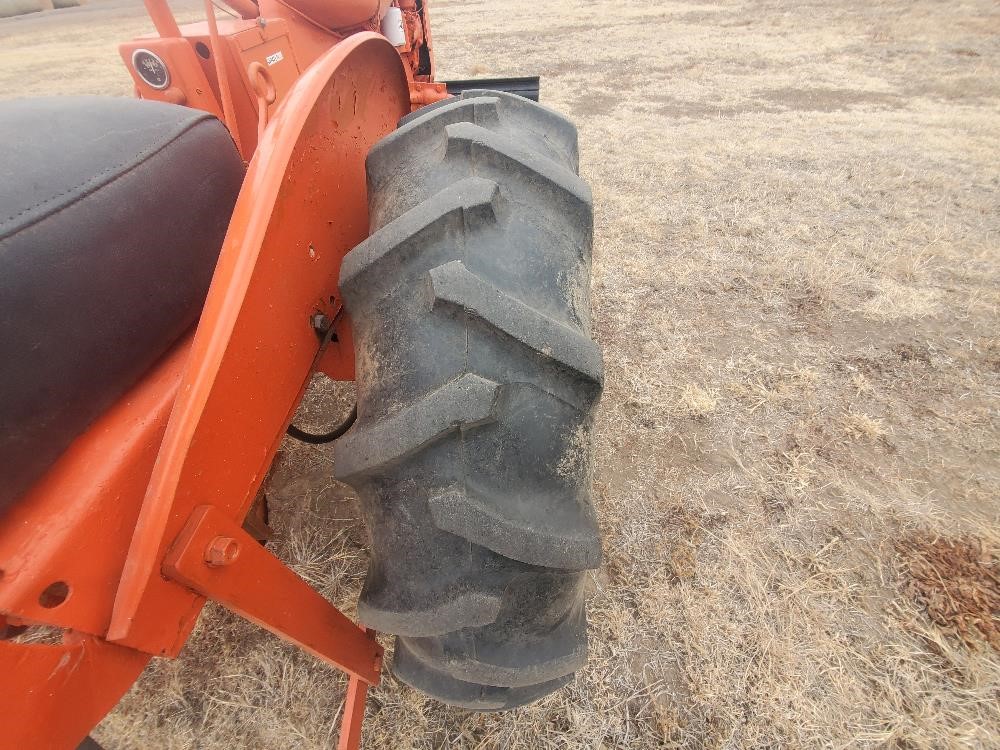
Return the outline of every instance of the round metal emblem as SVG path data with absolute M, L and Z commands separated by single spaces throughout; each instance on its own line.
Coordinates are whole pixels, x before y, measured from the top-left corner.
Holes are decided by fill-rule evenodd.
M 170 84 L 170 74 L 163 60 L 151 51 L 144 49 L 136 49 L 132 55 L 132 66 L 141 79 L 152 88 L 159 90 L 166 89 Z

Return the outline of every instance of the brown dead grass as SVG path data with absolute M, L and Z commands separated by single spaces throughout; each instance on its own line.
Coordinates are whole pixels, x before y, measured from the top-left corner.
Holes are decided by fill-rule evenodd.
M 983 540 L 973 537 L 946 538 L 922 532 L 909 535 L 897 543 L 897 550 L 902 559 L 905 592 L 943 632 L 958 638 L 968 647 L 975 649 L 984 641 L 994 649 L 1000 651 L 1000 560 L 995 551 L 984 546 Z
M 377 748 L 975 748 L 1000 747 L 1000 654 L 955 636 L 983 631 L 966 617 L 977 601 L 976 623 L 996 622 L 981 576 L 994 569 L 952 549 L 995 549 L 1000 511 L 1000 339 L 997 334 L 1000 299 L 1000 15 L 992 2 L 652 2 L 508 2 L 501 8 L 473 0 L 438 0 L 434 28 L 442 77 L 541 73 L 545 102 L 580 124 L 583 172 L 596 193 L 593 329 L 606 354 L 607 384 L 595 432 L 596 486 L 606 559 L 589 583 L 591 664 L 570 687 L 532 706 L 507 714 L 479 715 L 440 706 L 388 677 L 370 695 L 365 746 Z M 180 660 L 156 662 L 98 732 L 107 748 L 329 747 L 344 692 L 339 675 L 224 612 L 210 607 Z M 365 535 L 349 490 L 330 479 L 331 449 L 289 445 L 270 482 L 276 551 L 344 610 L 352 613 L 365 566 Z M 77 90 L 128 93 L 113 47 L 117 38 L 147 27 L 136 6 L 114 0 L 108 15 L 69 15 L 48 27 L 0 23 L 0 91 L 36 94 Z M 330 385 L 315 388 L 299 419 L 317 429 L 344 413 L 350 395 Z M 939 585 L 923 567 L 959 555 Z

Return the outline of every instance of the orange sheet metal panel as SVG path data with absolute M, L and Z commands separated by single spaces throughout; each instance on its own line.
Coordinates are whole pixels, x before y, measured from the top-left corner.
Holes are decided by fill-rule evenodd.
M 409 94 L 401 61 L 392 46 L 380 35 L 365 32 L 346 39 L 308 69 L 278 109 L 254 157 L 238 199 L 182 383 L 136 527 L 109 631 L 109 639 L 157 654 L 177 654 L 203 605 L 203 598 L 160 576 L 162 558 L 196 506 L 210 504 L 241 521 L 261 484 L 310 375 L 320 344 L 310 320 L 315 312 L 331 313 L 336 303 L 339 266 L 345 253 L 368 235 L 365 159 L 371 145 L 390 130 L 409 108 Z M 341 348 L 343 358 L 354 355 Z
M 256 61 L 264 66 L 274 86 L 276 96 L 274 104 L 268 109 L 273 113 L 297 80 L 301 72 L 288 33 L 288 25 L 282 18 L 268 20 L 263 26 L 256 22 L 219 20 L 218 26 L 223 48 L 224 61 L 228 75 L 235 114 L 235 127 L 238 132 L 242 155 L 249 161 L 257 145 L 257 99 L 250 85 L 248 67 Z M 199 22 L 180 27 L 185 39 L 197 50 L 211 49 L 211 42 L 207 22 Z M 219 90 L 214 61 L 207 58 L 201 58 L 209 81 L 215 92 Z
M 107 630 L 118 584 L 140 508 L 167 423 L 190 346 L 190 336 L 178 344 L 146 376 L 71 444 L 46 475 L 0 519 L 0 612 L 20 620 L 66 627 L 102 636 Z M 62 602 L 42 593 L 58 582 L 67 587 Z
M 300 71 L 287 34 L 275 35 L 263 40 L 256 32 L 244 32 L 231 38 L 234 45 L 244 73 L 243 82 L 248 94 L 253 97 L 248 78 L 245 74 L 252 62 L 259 62 L 264 65 L 275 87 L 276 95 L 275 106 L 280 103 L 299 77 Z M 269 29 L 279 23 L 284 28 L 284 22 L 277 21 L 269 25 Z
M 218 87 L 214 60 L 212 54 L 209 27 L 207 21 L 198 21 L 179 26 L 179 33 L 185 44 L 195 52 L 197 60 L 216 97 L 218 96 Z M 218 18 L 217 25 L 220 35 L 224 39 L 246 32 L 252 32 L 256 29 L 262 29 L 262 33 L 267 34 L 266 29 L 271 23 L 261 28 L 257 20 L 230 19 Z M 158 44 L 157 36 L 144 36 L 129 44 L 141 43 L 148 46 Z M 285 26 L 279 19 L 272 22 L 279 25 L 279 34 L 285 33 L 280 27 Z
M 62 643 L 53 645 L 12 643 L 0 641 L 0 673 L 3 677 L 3 705 L 0 711 L 0 747 L 15 750 L 71 750 L 77 747 L 90 731 L 115 705 L 138 677 L 150 659 L 148 654 L 104 642 L 91 636 L 67 632 Z
M 262 18 L 284 19 L 288 25 L 288 30 L 299 66 L 303 70 L 321 57 L 334 45 L 348 35 L 341 33 L 336 33 L 309 20 L 279 0 L 257 0 Z

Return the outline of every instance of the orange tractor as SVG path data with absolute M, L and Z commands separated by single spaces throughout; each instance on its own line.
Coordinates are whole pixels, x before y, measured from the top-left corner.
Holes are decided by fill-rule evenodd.
M 158 33 L 120 46 L 139 100 L 87 97 L 17 100 L 0 105 L 0 665 L 6 695 L 0 717 L 0 748 L 75 748 L 155 657 L 176 657 L 209 598 L 349 674 L 339 747 L 358 747 L 367 688 L 379 683 L 383 653 L 375 632 L 396 634 L 392 671 L 404 682 L 443 701 L 476 710 L 502 710 L 527 703 L 566 684 L 587 658 L 583 581 L 602 553 L 590 497 L 590 429 L 603 378 L 601 353 L 589 336 L 592 202 L 578 171 L 577 131 L 568 121 L 523 96 L 532 80 L 493 81 L 493 91 L 435 81 L 427 0 L 228 0 L 232 18 L 221 21 L 207 0 L 205 22 L 179 27 L 164 0 L 144 0 Z M 293 573 L 261 543 L 261 486 L 285 433 L 313 442 L 335 440 L 335 476 L 356 488 L 370 537 L 370 563 L 356 625 Z M 312 374 L 356 382 L 357 406 L 347 423 L 325 435 L 308 435 L 290 424 Z

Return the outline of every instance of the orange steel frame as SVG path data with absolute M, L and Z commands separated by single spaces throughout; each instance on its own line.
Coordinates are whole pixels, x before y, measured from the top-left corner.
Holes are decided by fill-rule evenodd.
M 354 358 L 350 322 L 340 303 L 337 281 L 342 256 L 369 234 L 364 162 L 368 149 L 413 108 L 447 96 L 430 71 L 420 69 L 419 45 L 430 46 L 426 1 L 398 0 L 408 38 L 399 48 L 374 31 L 387 0 L 297 0 L 228 1 L 243 18 L 217 22 L 211 0 L 205 0 L 208 21 L 179 28 L 164 0 L 144 0 L 160 36 L 123 43 L 121 53 L 129 66 L 135 49 L 152 50 L 170 70 L 171 86 L 154 90 L 132 71 L 138 96 L 200 107 L 223 118 L 248 166 L 199 324 L 72 445 L 33 488 L 0 518 L 0 635 L 8 636 L 27 626 L 50 626 L 62 634 L 55 643 L 0 639 L 0 667 L 5 689 L 0 748 L 74 748 L 133 684 L 152 656 L 176 656 L 210 598 L 349 674 L 339 748 L 358 748 L 367 688 L 380 680 L 382 652 L 372 632 L 355 625 L 241 528 L 311 375 L 320 371 L 337 380 L 354 379 Z M 351 28 L 331 31 L 316 20 L 320 10 L 328 23 L 373 15 Z M 318 312 L 332 323 L 318 336 L 312 322 Z

